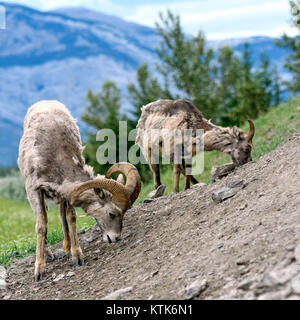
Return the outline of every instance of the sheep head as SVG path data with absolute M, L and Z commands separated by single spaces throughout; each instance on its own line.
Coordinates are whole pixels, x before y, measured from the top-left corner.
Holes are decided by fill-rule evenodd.
M 246 136 L 242 130 L 235 126 L 233 127 L 231 135 L 231 142 L 227 145 L 223 151 L 224 152 L 230 154 L 232 159 L 233 163 L 239 166 L 244 164 L 250 161 L 252 161 L 251 153 L 253 145 L 252 142 L 253 137 L 255 132 L 255 128 L 253 122 L 250 120 L 248 120 L 250 127 L 249 132 Z
M 105 177 L 97 177 L 94 179 L 83 183 L 73 190 L 72 195 L 71 204 L 74 206 L 80 206 L 89 215 L 94 217 L 103 233 L 103 240 L 110 243 L 119 241 L 121 236 L 122 226 L 124 214 L 133 204 L 140 192 L 141 188 L 141 179 L 137 169 L 132 165 L 124 162 L 113 165 L 108 171 Z M 117 172 L 124 174 L 126 178 L 126 185 L 121 184 L 122 176 L 120 175 L 117 181 L 110 178 L 112 174 Z

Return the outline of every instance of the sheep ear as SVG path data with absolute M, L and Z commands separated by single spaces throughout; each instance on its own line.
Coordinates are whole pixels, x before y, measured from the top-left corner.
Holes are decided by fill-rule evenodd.
M 235 125 L 232 130 L 233 132 L 233 136 L 238 139 L 240 138 L 240 132 L 239 127 L 238 129 Z

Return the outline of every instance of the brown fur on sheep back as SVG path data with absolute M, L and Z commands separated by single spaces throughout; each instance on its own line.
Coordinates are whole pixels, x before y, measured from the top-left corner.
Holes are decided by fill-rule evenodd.
M 24 121 L 24 133 L 20 143 L 19 150 L 18 165 L 23 176 L 32 178 L 34 177 L 40 184 L 44 181 L 48 183 L 54 183 L 60 186 L 66 178 L 70 182 L 81 180 L 88 180 L 93 176 L 89 169 L 85 167 L 85 162 L 82 153 L 83 149 L 78 127 L 75 120 L 65 106 L 57 101 L 40 101 L 29 108 Z M 78 177 L 78 173 L 85 176 L 86 177 Z
M 180 100 L 174 100 L 162 99 L 148 104 L 142 107 L 142 113 L 140 118 L 138 122 L 137 128 L 142 129 L 148 128 L 157 129 L 163 129 L 165 128 L 170 130 L 175 129 L 186 129 L 190 128 L 195 129 L 202 129 L 205 131 L 211 128 L 212 124 L 206 119 L 200 111 L 193 103 L 188 100 L 178 99 Z

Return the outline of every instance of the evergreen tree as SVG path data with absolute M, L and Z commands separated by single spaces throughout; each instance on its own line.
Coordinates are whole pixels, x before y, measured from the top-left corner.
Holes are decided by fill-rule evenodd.
M 157 78 L 150 76 L 149 69 L 147 64 L 142 64 L 137 71 L 137 85 L 130 83 L 128 85 L 129 99 L 134 107 L 135 108 L 133 113 L 136 122 L 138 120 L 141 114 L 141 107 L 149 103 L 159 99 L 174 99 L 169 90 L 168 82 L 164 80 L 164 88 L 161 87 Z M 133 123 L 134 128 L 137 123 Z
M 258 69 L 254 74 L 254 80 L 257 86 L 257 98 L 258 108 L 259 112 L 266 112 L 270 107 L 272 103 L 273 89 L 273 73 L 270 68 L 270 62 L 268 57 L 263 53 L 261 55 L 261 64 Z
M 238 103 L 237 98 L 237 89 L 236 91 L 237 84 L 241 76 L 240 62 L 238 58 L 234 56 L 233 50 L 229 46 L 225 46 L 218 49 L 218 79 L 219 85 L 217 90 L 218 104 L 217 108 L 219 113 L 219 117 L 217 118 L 217 122 L 223 125 L 233 124 L 232 123 L 230 115 L 232 111 L 236 107 Z
M 237 74 L 235 79 L 236 81 L 233 85 L 235 89 L 231 98 L 234 99 L 234 103 L 228 111 L 224 113 L 223 118 L 222 116 L 223 123 L 225 122 L 230 125 L 238 125 L 246 119 L 250 117 L 251 119 L 255 118 L 253 114 L 256 114 L 256 102 L 254 97 L 256 96 L 255 85 L 252 79 L 251 74 L 252 65 L 250 55 L 249 49 L 249 45 L 245 43 L 243 51 L 241 60 L 237 60 L 236 64 L 237 66 L 236 70 Z
M 96 158 L 96 153 L 102 142 L 96 141 L 96 135 L 99 130 L 107 128 L 113 130 L 116 136 L 116 150 L 117 158 L 118 160 L 119 132 L 119 120 L 123 120 L 125 118 L 120 115 L 120 91 L 114 82 L 106 81 L 103 84 L 100 92 L 95 94 L 90 90 L 88 91 L 87 98 L 89 103 L 84 110 L 81 119 L 89 126 L 88 132 L 86 132 L 87 137 L 85 144 L 84 155 L 87 163 L 91 165 L 95 170 L 95 172 L 105 173 L 110 166 L 110 164 L 102 165 L 99 164 Z
M 289 49 L 291 53 L 287 57 L 285 62 L 284 67 L 289 70 L 292 76 L 291 81 L 287 81 L 283 82 L 283 83 L 291 93 L 296 94 L 300 93 L 300 34 L 294 37 L 290 37 L 284 34 L 281 39 L 277 39 L 275 42 L 277 46 Z M 294 23 L 295 27 L 299 29 L 300 23 L 299 17 L 300 11 L 297 6 L 293 1 L 290 1 L 290 5 L 292 10 L 292 14 L 294 17 Z
M 271 106 L 274 94 L 273 89 L 274 86 L 273 81 L 274 75 L 270 68 L 269 58 L 265 54 L 261 54 L 261 63 L 255 72 L 251 59 L 251 55 L 249 49 L 249 45 L 245 43 L 241 61 L 240 62 L 239 78 L 235 85 L 236 89 L 235 104 L 230 112 L 226 114 L 226 119 L 229 124 L 241 124 L 248 119 L 255 119 L 262 113 L 266 112 Z
M 281 80 L 279 75 L 278 72 L 277 68 L 274 68 L 273 71 L 273 105 L 277 106 L 278 105 L 281 103 L 281 91 L 282 93 L 281 86 Z
M 163 40 L 157 52 L 161 62 L 158 66 L 158 72 L 164 70 L 164 75 L 167 74 L 181 94 L 181 98 L 186 98 L 192 100 L 195 105 L 200 108 L 205 115 L 214 120 L 219 112 L 216 108 L 217 99 L 216 94 L 217 88 L 216 81 L 217 67 L 213 64 L 214 54 L 212 48 L 207 48 L 206 41 L 203 33 L 199 32 L 197 36 L 192 38 L 185 35 L 180 24 L 180 18 L 168 11 L 166 17 L 160 13 L 160 23 L 156 23 L 156 27 Z

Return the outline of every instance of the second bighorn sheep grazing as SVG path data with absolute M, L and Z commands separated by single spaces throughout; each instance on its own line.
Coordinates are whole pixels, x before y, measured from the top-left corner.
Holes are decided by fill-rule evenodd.
M 24 121 L 24 133 L 20 143 L 19 150 L 18 164 L 22 174 L 26 179 L 26 190 L 29 202 L 36 215 L 36 225 L 37 241 L 35 271 L 35 280 L 44 278 L 47 256 L 53 257 L 51 252 L 47 247 L 47 209 L 45 198 L 51 199 L 60 206 L 60 212 L 64 233 L 64 248 L 67 253 L 71 251 L 73 261 L 75 265 L 83 264 L 83 256 L 76 231 L 76 213 L 73 207 L 80 207 L 89 215 L 94 217 L 103 233 L 103 240 L 114 243 L 120 239 L 123 216 L 126 210 L 131 207 L 138 196 L 141 188 L 141 181 L 137 169 L 129 163 L 118 163 L 112 166 L 105 176 L 94 176 L 93 169 L 85 164 L 82 154 L 83 149 L 78 127 L 67 108 L 62 104 L 56 101 L 41 101 L 32 106 L 28 111 Z M 118 181 L 110 179 L 111 175 L 116 172 L 123 173 L 126 177 L 125 187 L 120 181 L 121 175 Z
M 162 156 L 164 153 L 161 136 L 153 134 L 154 130 L 161 130 L 163 138 L 175 130 L 181 130 L 184 138 L 184 130 L 188 129 L 192 130 L 192 137 L 193 141 L 197 141 L 196 130 L 201 128 L 204 132 L 204 150 L 207 151 L 217 150 L 231 155 L 233 162 L 237 165 L 241 165 L 251 161 L 252 140 L 255 130 L 253 122 L 249 119 L 250 130 L 247 135 L 242 130 L 235 126 L 231 129 L 215 125 L 205 118 L 199 110 L 189 100 L 159 100 L 143 106 L 141 116 L 138 122 L 136 143 L 140 146 L 143 154 L 147 160 L 154 175 L 155 189 L 161 184 L 159 163 L 153 163 L 153 152 L 157 152 Z M 175 174 L 174 189 L 175 193 L 179 191 L 179 178 L 181 173 L 186 176 L 186 189 L 190 188 L 190 182 L 197 183 L 197 180 L 186 170 L 191 168 L 191 162 L 187 163 L 183 158 L 181 164 L 174 164 L 174 176 Z M 171 160 L 174 160 L 174 140 L 170 139 L 168 146 L 168 154 Z M 191 154 L 193 157 L 196 153 L 193 144 Z M 159 147 L 154 151 L 151 145 L 158 145 Z

